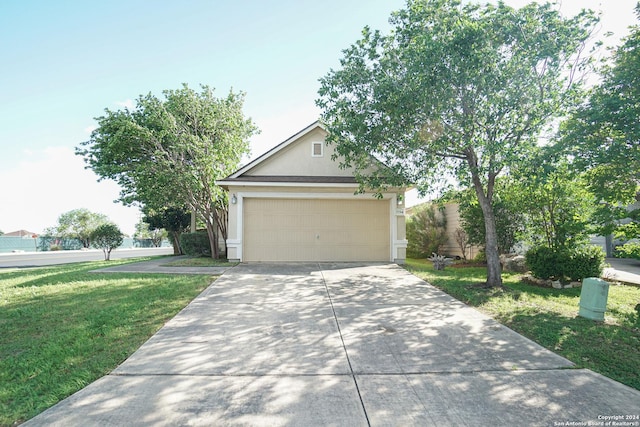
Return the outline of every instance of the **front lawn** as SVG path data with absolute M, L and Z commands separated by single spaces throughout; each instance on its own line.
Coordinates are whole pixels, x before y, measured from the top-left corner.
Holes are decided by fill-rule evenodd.
M 89 273 L 94 269 L 137 261 L 129 260 L 91 262 L 41 268 L 0 270 L 0 426 L 8 426 L 23 422 L 113 370 L 171 318 L 212 282 L 213 276 L 112 273 Z
M 503 273 L 504 289 L 487 289 L 471 286 L 486 280 L 486 269 L 481 267 L 448 267 L 443 271 L 434 271 L 430 261 L 409 259 L 406 265 L 407 270 L 459 300 L 477 308 L 510 328 L 575 363 L 577 367 L 590 369 L 634 388 L 640 390 L 640 314 L 635 308 L 640 302 L 640 288 L 626 285 L 610 285 L 605 322 L 597 322 L 577 316 L 580 293 L 580 288 L 564 289 L 543 288 L 522 283 L 519 279 L 520 275 Z

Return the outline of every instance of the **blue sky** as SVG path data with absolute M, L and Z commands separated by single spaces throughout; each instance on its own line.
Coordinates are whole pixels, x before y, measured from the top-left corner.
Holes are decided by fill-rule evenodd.
M 387 31 L 389 13 L 405 5 L 402 0 L 248 1 L 169 1 L 113 0 L 104 2 L 68 1 L 3 0 L 0 6 L 0 230 L 7 232 L 23 229 L 38 233 L 55 224 L 59 215 L 72 209 L 84 207 L 107 215 L 128 234 L 138 219 L 137 209 L 113 203 L 119 192 L 114 182 L 96 182 L 97 178 L 92 172 L 84 169 L 82 159 L 73 154 L 74 148 L 87 139 L 95 124 L 93 118 L 102 114 L 105 108 L 115 109 L 132 103 L 140 94 L 178 88 L 184 82 L 195 88 L 200 84 L 212 85 L 222 97 L 231 89 L 247 92 L 245 110 L 263 132 L 252 139 L 252 157 L 260 154 L 317 119 L 319 112 L 314 103 L 319 85 L 317 80 L 338 65 L 342 50 L 357 40 L 364 25 Z M 603 30 L 613 30 L 618 37 L 626 34 L 626 27 L 634 23 L 633 8 L 635 0 L 604 1 Z M 562 8 L 566 14 L 574 14 L 578 6 L 603 10 L 598 1 L 564 0 Z M 511 0 L 508 4 L 520 7 L 525 1 Z

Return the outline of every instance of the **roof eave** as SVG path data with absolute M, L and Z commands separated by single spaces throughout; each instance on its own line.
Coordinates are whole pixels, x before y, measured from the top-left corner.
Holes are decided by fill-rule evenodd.
M 231 186 L 245 187 L 249 186 L 256 187 L 304 187 L 327 188 L 359 188 L 359 183 L 337 183 L 315 182 L 276 182 L 256 181 L 252 181 L 220 180 L 215 183 L 226 190 Z

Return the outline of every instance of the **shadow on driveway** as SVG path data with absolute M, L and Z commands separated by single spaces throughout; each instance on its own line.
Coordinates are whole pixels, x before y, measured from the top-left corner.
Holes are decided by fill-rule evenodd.
M 573 369 L 573 363 L 547 350 L 431 286 L 396 265 L 326 264 L 242 264 L 227 271 L 116 370 L 29 421 L 26 425 L 316 425 L 551 425 L 562 422 L 599 422 L 599 416 L 640 413 L 640 392 L 585 369 Z

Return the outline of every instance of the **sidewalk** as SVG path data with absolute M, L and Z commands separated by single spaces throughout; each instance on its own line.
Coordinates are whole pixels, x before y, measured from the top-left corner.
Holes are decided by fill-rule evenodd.
M 627 284 L 640 285 L 640 260 L 615 258 L 607 258 L 606 261 L 611 267 L 604 269 L 603 276 L 604 279 L 618 281 Z
M 112 272 L 135 273 L 155 273 L 178 274 L 192 274 L 215 275 L 220 275 L 235 265 L 215 267 L 178 267 L 165 265 L 187 257 L 186 256 L 180 257 L 172 257 L 152 260 L 121 265 L 94 270 L 93 272 Z

